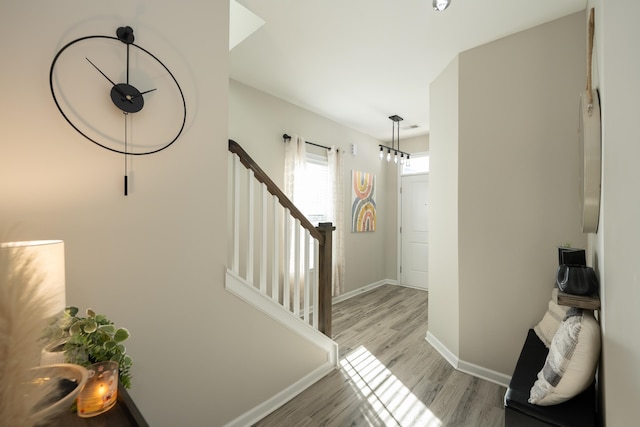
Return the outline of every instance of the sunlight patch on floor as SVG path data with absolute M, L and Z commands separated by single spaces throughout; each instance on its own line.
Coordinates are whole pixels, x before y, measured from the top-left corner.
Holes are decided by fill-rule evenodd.
M 398 425 L 402 426 L 441 427 L 442 423 L 420 400 L 371 353 L 365 347 L 360 346 L 340 361 L 341 366 L 351 381 L 353 387 L 367 400 L 377 420 L 369 420 L 371 425 L 379 425 L 381 421 L 386 426 Z M 365 417 L 370 417 L 370 414 L 365 413 Z

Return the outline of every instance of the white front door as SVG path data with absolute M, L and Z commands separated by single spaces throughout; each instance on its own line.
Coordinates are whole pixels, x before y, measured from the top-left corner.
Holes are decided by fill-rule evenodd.
M 401 284 L 407 286 L 428 289 L 428 180 L 429 174 L 404 175 L 401 179 L 401 221 Z

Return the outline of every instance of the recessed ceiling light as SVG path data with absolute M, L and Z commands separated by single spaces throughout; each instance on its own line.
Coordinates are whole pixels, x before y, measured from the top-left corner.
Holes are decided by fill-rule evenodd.
M 442 11 L 446 9 L 450 4 L 451 0 L 433 0 L 433 6 L 436 11 Z

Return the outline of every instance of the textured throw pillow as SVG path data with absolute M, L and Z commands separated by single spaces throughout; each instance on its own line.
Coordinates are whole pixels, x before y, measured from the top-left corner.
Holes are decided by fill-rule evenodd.
M 553 338 L 570 307 L 566 306 L 560 306 L 556 303 L 557 297 L 558 289 L 554 288 L 552 292 L 551 299 L 548 304 L 548 309 L 542 319 L 534 328 L 534 330 L 538 337 L 548 349 L 550 346 Z
M 594 380 L 595 372 L 599 357 L 601 340 L 599 324 L 595 320 L 591 311 L 571 308 L 554 336 L 543 368 L 538 374 L 538 378 L 531 389 L 529 403 L 545 406 L 561 403 L 570 399 L 585 390 Z

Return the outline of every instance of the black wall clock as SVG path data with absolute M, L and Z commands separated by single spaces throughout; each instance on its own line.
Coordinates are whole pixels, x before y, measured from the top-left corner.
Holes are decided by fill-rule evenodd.
M 94 35 L 79 38 L 68 43 L 57 52 L 51 64 L 49 79 L 51 92 L 57 108 L 68 123 L 86 139 L 107 150 L 124 155 L 124 194 L 128 195 L 128 156 L 141 156 L 157 153 L 171 146 L 183 132 L 186 121 L 186 103 L 183 92 L 178 82 L 167 66 L 151 52 L 134 43 L 133 28 L 126 26 L 117 29 L 116 36 Z

